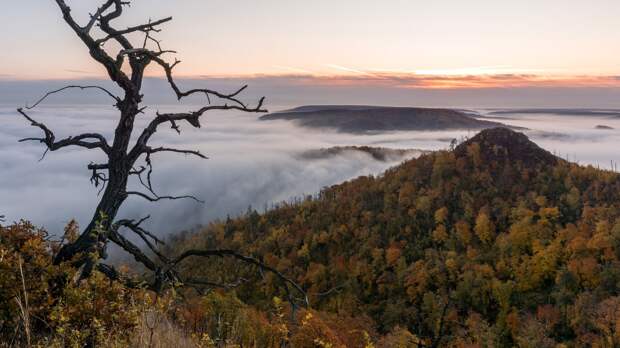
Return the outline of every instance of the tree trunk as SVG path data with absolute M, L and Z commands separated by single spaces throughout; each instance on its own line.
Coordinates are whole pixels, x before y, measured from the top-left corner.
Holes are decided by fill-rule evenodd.
M 78 253 L 97 251 L 103 256 L 106 237 L 105 232 L 109 230 L 121 206 L 127 197 L 126 191 L 130 169 L 133 164 L 127 160 L 127 150 L 130 140 L 134 121 L 138 108 L 138 103 L 127 95 L 121 106 L 121 121 L 116 129 L 113 149 L 115 151 L 109 155 L 108 168 L 108 179 L 104 193 L 98 205 L 90 222 L 76 241 L 63 246 L 54 259 L 55 264 L 72 259 Z M 104 245 L 97 246 L 101 240 Z

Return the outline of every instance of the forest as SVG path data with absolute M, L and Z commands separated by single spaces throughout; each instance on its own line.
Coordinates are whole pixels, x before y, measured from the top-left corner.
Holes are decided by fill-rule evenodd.
M 54 283 L 78 274 L 69 261 L 56 268 L 51 261 L 62 244 L 75 239 L 80 231 L 74 222 L 66 227 L 64 242 L 52 241 L 45 232 L 25 221 L 0 227 L 0 342 L 27 342 L 33 346 L 166 346 L 166 342 L 185 342 L 187 346 L 226 347 L 614 347 L 620 344 L 620 209 L 620 178 L 616 173 L 567 162 L 538 147 L 523 134 L 504 128 L 486 130 L 450 150 L 433 152 L 401 164 L 376 177 L 362 177 L 322 190 L 318 195 L 293 203 L 283 203 L 262 214 L 250 208 L 244 215 L 213 223 L 200 230 L 176 233 L 158 250 L 173 254 L 197 247 L 231 249 L 249 255 L 293 280 L 304 292 L 282 283 L 282 279 L 258 266 L 226 258 L 184 258 L 177 267 L 185 282 L 159 294 L 142 287 L 108 279 L 98 272 L 84 282 L 73 282 L 56 294 Z M 140 277 L 141 269 L 127 265 L 121 271 Z

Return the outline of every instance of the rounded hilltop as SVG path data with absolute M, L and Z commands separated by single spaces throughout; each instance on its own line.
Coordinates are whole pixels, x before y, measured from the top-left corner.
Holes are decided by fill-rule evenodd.
M 524 134 L 505 127 L 497 127 L 483 130 L 473 137 L 469 139 L 455 148 L 455 153 L 457 157 L 466 156 L 473 145 L 479 147 L 480 158 L 482 163 L 505 162 L 520 162 L 526 166 L 541 165 L 552 165 L 557 164 L 559 158 L 548 151 L 543 149 L 533 142 Z

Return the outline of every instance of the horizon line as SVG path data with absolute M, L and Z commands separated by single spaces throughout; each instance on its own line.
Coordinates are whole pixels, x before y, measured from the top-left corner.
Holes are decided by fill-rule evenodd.
M 428 74 L 372 71 L 372 73 L 360 73 L 344 74 L 293 73 L 215 74 L 176 75 L 176 79 L 183 80 L 261 80 L 287 81 L 293 84 L 304 85 L 364 87 L 378 86 L 411 89 L 475 89 L 498 88 L 549 87 L 582 88 L 586 87 L 595 88 L 620 88 L 620 75 L 602 74 L 577 74 L 573 75 L 563 74 L 512 73 L 454 74 Z M 79 81 L 84 80 L 109 81 L 105 74 L 95 74 L 87 76 L 65 76 L 43 77 L 17 76 L 9 74 L 0 74 L 0 81 L 9 82 Z M 147 74 L 144 79 L 166 80 L 164 74 Z

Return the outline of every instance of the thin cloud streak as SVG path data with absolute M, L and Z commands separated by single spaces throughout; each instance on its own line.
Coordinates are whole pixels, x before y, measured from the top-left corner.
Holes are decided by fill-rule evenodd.
M 310 75 L 314 74 L 314 72 L 306 69 L 295 67 L 289 66 L 275 65 L 274 68 L 287 71 L 291 71 L 297 73 L 307 75 L 309 74 Z
M 503 65 L 451 68 L 407 69 L 392 68 L 388 69 L 350 67 L 338 64 L 326 64 L 324 69 L 312 69 L 305 67 L 285 65 L 272 65 L 276 72 L 272 73 L 225 75 L 212 74 L 206 75 L 178 75 L 178 79 L 245 79 L 249 81 L 259 79 L 286 80 L 293 84 L 325 86 L 349 86 L 411 88 L 438 89 L 540 87 L 574 87 L 613 88 L 620 87 L 620 80 L 616 74 L 571 74 L 562 69 L 546 68 L 542 69 L 518 67 Z M 72 80 L 83 78 L 106 79 L 103 75 L 99 76 L 96 72 L 74 69 L 64 71 L 73 74 L 67 77 Z M 0 81 L 34 81 L 38 79 L 17 78 L 13 75 L 0 74 Z M 157 69 L 149 72 L 147 76 L 155 79 L 164 77 Z M 60 79 L 48 79 L 51 81 Z
M 302 84 L 326 85 L 367 86 L 387 86 L 404 88 L 442 89 L 479 88 L 551 87 L 572 87 L 613 88 L 620 87 L 620 81 L 617 76 L 594 76 L 582 75 L 572 76 L 544 75 L 532 73 L 527 73 L 524 69 L 522 73 L 471 74 L 461 75 L 453 75 L 405 73 L 378 72 L 374 74 L 360 71 L 360 74 L 354 75 L 349 74 L 341 75 L 264 75 L 260 77 L 283 78 L 297 81 Z M 347 71 L 355 72 L 354 68 Z

